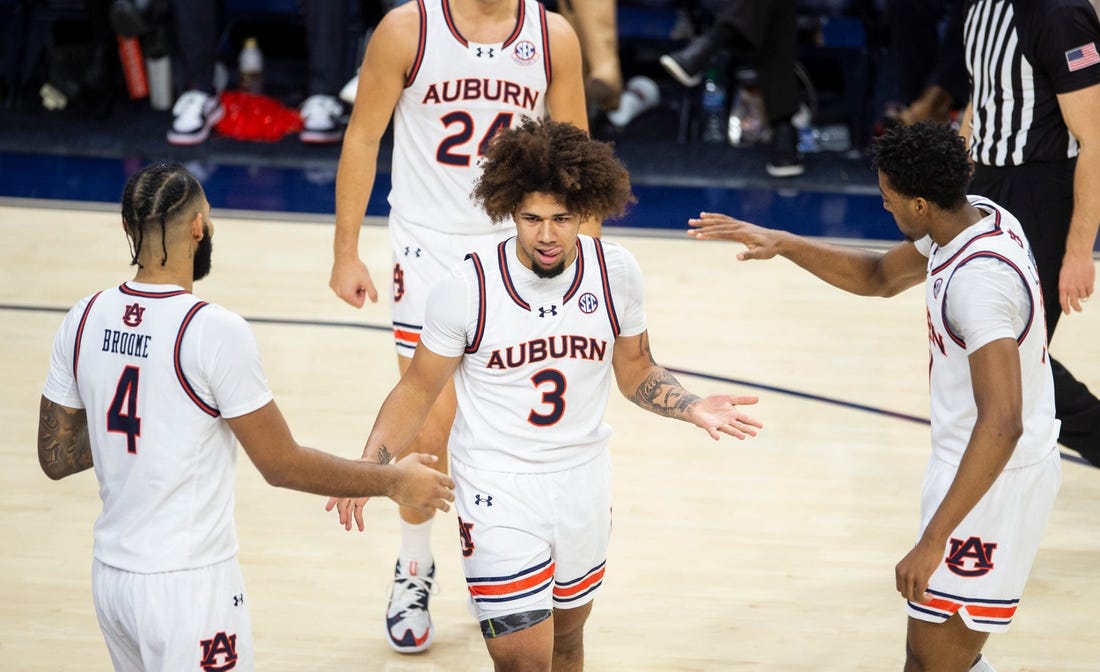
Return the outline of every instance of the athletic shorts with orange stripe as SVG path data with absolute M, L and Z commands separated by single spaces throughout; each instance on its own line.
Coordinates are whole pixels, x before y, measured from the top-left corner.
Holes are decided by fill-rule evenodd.
M 464 571 L 479 621 L 541 609 L 566 609 L 579 607 L 593 600 L 601 588 L 611 527 L 611 479 L 609 454 L 606 448 L 598 457 L 573 469 L 544 473 L 513 473 L 475 469 L 452 458 L 451 472 L 456 484 L 455 493 Z
M 929 580 L 928 592 L 934 597 L 928 604 L 908 603 L 907 610 L 910 617 L 935 623 L 943 623 L 957 612 L 970 630 L 1001 633 L 1008 629 L 1019 603 L 1061 481 L 1061 463 L 1059 451 L 1054 447 L 1039 463 L 1002 472 L 990 489 L 954 531 L 946 548 L 944 560 Z M 956 474 L 958 467 L 933 457 L 927 470 L 922 495 L 922 533 L 942 501 Z
M 464 260 L 469 252 L 487 250 L 492 252 L 500 241 L 516 234 L 512 222 L 497 224 L 490 233 L 471 235 L 446 233 L 404 222 L 398 217 L 390 215 L 389 225 L 393 264 L 391 307 L 395 345 L 400 356 L 411 358 L 418 343 L 423 325 L 427 300 L 434 285 L 449 275 L 451 268 Z

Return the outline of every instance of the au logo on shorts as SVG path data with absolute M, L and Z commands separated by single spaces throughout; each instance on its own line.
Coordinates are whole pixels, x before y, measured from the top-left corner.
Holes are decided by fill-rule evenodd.
M 200 664 L 204 672 L 227 672 L 235 668 L 238 660 L 238 655 L 236 651 L 237 634 L 228 635 L 224 632 L 218 632 L 213 638 L 200 641 L 203 652 Z
M 976 577 L 983 576 L 994 568 L 993 553 L 997 546 L 997 543 L 983 543 L 979 537 L 972 536 L 964 541 L 956 538 L 949 539 L 951 548 L 945 561 L 949 570 L 957 575 L 965 577 Z

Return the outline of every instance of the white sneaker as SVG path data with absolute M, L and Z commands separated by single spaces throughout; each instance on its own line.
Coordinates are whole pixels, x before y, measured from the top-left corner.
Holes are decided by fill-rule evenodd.
M 401 653 L 413 653 L 423 651 L 431 645 L 434 631 L 428 610 L 429 597 L 439 591 L 434 580 L 434 562 L 426 574 L 422 575 L 416 562 L 410 562 L 404 569 L 399 558 L 396 566 L 386 618 L 387 641 L 394 650 Z
M 197 90 L 193 90 L 183 93 L 172 108 L 173 120 L 172 126 L 166 135 L 169 143 L 179 145 L 194 145 L 205 141 L 211 129 L 224 117 L 225 111 L 219 97 Z
M 357 94 L 359 76 L 358 72 L 344 85 L 339 94 L 339 98 L 346 103 L 350 105 L 354 104 Z
M 306 99 L 300 107 L 300 113 L 303 123 L 303 128 L 299 135 L 301 142 L 315 144 L 326 144 L 339 142 L 343 138 L 344 128 L 344 109 L 341 103 L 334 97 L 321 94 L 315 94 Z

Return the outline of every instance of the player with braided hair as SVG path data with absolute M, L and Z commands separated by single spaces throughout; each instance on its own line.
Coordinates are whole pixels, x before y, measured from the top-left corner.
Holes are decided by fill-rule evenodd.
M 254 669 L 251 629 L 238 562 L 233 510 L 237 440 L 269 484 L 324 495 L 383 495 L 422 511 L 448 510 L 453 482 L 430 466 L 437 458 L 419 453 L 390 466 L 343 459 L 296 443 L 267 385 L 253 333 L 241 317 L 191 294 L 193 283 L 210 271 L 212 224 L 209 204 L 197 179 L 177 164 L 157 164 L 137 172 L 124 188 L 122 215 L 134 265 L 139 266 L 134 279 L 84 298 L 67 314 L 57 334 L 40 406 L 38 456 L 43 471 L 54 480 L 95 467 L 103 508 L 94 526 L 93 596 L 99 623 L 116 670 Z

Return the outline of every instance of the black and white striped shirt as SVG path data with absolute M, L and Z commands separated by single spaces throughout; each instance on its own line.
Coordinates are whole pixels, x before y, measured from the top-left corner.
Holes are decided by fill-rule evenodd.
M 968 0 L 964 34 L 966 59 L 971 81 L 972 119 L 970 153 L 976 164 L 988 166 L 1010 166 L 1036 162 L 1065 160 L 1077 156 L 1078 146 L 1062 117 L 1056 96 L 1100 83 L 1100 22 L 1089 0 Z

